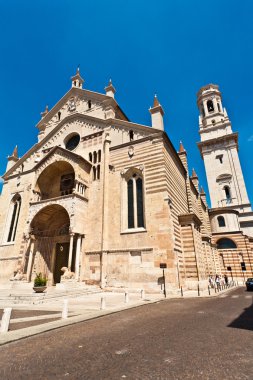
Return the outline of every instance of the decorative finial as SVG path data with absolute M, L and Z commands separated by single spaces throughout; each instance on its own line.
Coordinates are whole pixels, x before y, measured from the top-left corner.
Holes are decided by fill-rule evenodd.
M 155 93 L 154 99 L 153 108 L 159 106 L 160 106 L 160 104 L 158 100 L 157 96 Z
M 202 195 L 206 195 L 204 190 L 202 186 L 201 185 L 200 194 Z
M 44 111 L 40 113 L 42 118 L 49 112 L 48 107 L 48 106 L 47 104 Z

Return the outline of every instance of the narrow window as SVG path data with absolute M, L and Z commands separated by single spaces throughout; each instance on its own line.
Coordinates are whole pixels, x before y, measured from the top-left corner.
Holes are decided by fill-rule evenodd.
M 134 207 L 133 190 L 133 179 L 130 179 L 127 183 L 128 201 L 128 228 L 134 228 Z
M 223 155 L 218 155 L 217 154 L 216 159 L 218 159 L 221 164 L 223 163 Z
M 202 104 L 201 110 L 202 116 L 205 117 L 205 113 L 204 106 Z
M 60 121 L 61 117 L 61 112 L 59 110 L 58 115 L 58 121 Z
M 136 181 L 137 200 L 137 221 L 138 227 L 144 227 L 143 209 L 143 196 L 142 179 L 140 178 L 139 177 Z
M 130 141 L 134 140 L 134 134 L 133 130 L 130 130 L 129 133 Z
M 232 200 L 231 195 L 231 194 L 229 186 L 225 186 L 224 188 L 226 199 L 227 204 L 231 203 Z
M 92 153 L 90 151 L 89 156 L 89 161 L 92 162 Z
M 94 151 L 93 154 L 93 163 L 96 164 L 97 162 L 97 152 Z
M 12 201 L 13 208 L 12 213 L 10 226 L 8 235 L 7 242 L 10 242 L 15 240 L 16 233 L 19 216 L 21 205 L 21 199 L 20 195 L 18 195 L 15 200 Z
M 221 112 L 221 110 L 219 102 L 217 102 L 218 111 Z
M 208 100 L 207 102 L 207 106 L 208 112 L 213 112 L 214 110 L 213 101 L 212 100 Z
M 101 162 L 101 150 L 99 150 L 98 153 L 98 162 Z
M 100 180 L 100 165 L 98 165 L 97 168 L 97 180 Z
M 219 228 L 220 227 L 225 227 L 226 226 L 224 217 L 222 216 L 218 216 L 217 220 L 218 219 Z
M 74 86 L 76 86 L 76 81 L 74 81 Z
M 93 170 L 93 181 L 97 180 L 96 179 L 96 168 L 94 165 Z
M 91 109 L 91 100 L 88 100 L 88 109 Z

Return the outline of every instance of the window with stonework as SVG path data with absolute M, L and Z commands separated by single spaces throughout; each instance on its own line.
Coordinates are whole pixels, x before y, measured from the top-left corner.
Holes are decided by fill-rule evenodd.
M 144 216 L 143 193 L 143 180 L 140 174 L 133 173 L 131 177 L 127 179 L 127 220 L 128 222 L 127 227 L 128 229 L 144 227 Z
M 10 215 L 8 231 L 7 242 L 10 242 L 15 241 L 16 234 L 19 217 L 21 205 L 21 198 L 19 194 L 16 194 L 13 198 L 11 202 L 10 209 Z

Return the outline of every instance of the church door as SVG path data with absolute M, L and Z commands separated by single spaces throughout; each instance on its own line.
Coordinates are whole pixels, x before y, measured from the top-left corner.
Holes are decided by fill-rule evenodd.
M 63 275 L 63 273 L 61 270 L 62 267 L 68 267 L 69 244 L 69 242 L 65 243 L 57 243 L 56 246 L 56 257 L 55 261 L 54 278 L 54 283 L 60 283 L 61 275 Z

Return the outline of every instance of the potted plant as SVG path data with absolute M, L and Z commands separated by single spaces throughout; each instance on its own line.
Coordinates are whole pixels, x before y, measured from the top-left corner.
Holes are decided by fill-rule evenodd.
M 41 273 L 38 274 L 36 274 L 36 276 L 34 280 L 34 285 L 33 289 L 36 293 L 40 293 L 44 292 L 47 287 L 47 279 L 45 275 L 43 277 Z

